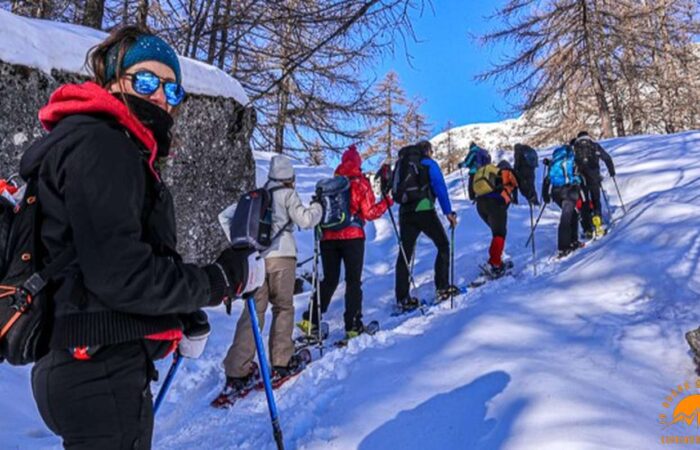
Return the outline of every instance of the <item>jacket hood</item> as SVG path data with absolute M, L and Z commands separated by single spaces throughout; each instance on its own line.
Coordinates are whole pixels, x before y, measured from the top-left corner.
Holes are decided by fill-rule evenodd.
M 120 101 L 105 89 L 93 82 L 86 82 L 81 84 L 67 84 L 60 87 L 52 94 L 47 105 L 39 111 L 39 119 L 42 125 L 47 131 L 51 131 L 61 120 L 69 116 L 78 114 L 97 115 L 106 115 L 110 116 L 126 129 L 130 134 L 141 142 L 149 152 L 149 167 L 156 178 L 160 179 L 153 166 L 157 155 L 157 144 L 152 132 L 131 113 L 125 104 Z
M 341 163 L 335 171 L 336 175 L 349 176 L 361 176 L 362 174 L 361 168 L 362 160 L 360 155 L 355 146 L 356 145 L 352 145 L 343 153 Z

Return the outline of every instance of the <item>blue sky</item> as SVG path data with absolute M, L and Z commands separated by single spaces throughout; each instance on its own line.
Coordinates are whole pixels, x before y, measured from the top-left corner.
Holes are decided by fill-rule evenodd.
M 377 77 L 381 79 L 389 70 L 397 71 L 402 86 L 410 97 L 418 95 L 427 100 L 421 109 L 428 117 L 436 132 L 441 131 L 449 119 L 457 126 L 471 123 L 499 121 L 509 117 L 503 112 L 510 108 L 495 84 L 490 81 L 481 83 L 472 79 L 475 75 L 489 68 L 491 62 L 498 62 L 503 50 L 483 46 L 469 35 L 480 35 L 500 25 L 497 21 L 486 19 L 503 3 L 499 1 L 457 0 L 433 0 L 433 11 L 427 6 L 422 15 L 414 13 L 414 27 L 419 42 L 408 42 L 408 51 L 412 58 L 410 64 L 407 60 L 402 45 L 398 44 L 393 58 L 387 58 L 375 68 Z

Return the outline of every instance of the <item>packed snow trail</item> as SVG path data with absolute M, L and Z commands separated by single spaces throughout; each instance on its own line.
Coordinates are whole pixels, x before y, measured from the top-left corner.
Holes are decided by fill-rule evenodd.
M 553 261 L 559 212 L 555 205 L 548 206 L 537 230 L 538 276 L 533 277 L 530 248 L 523 247 L 529 233 L 529 209 L 524 205 L 510 208 L 507 251 L 515 263 L 515 276 L 493 281 L 457 299 L 454 311 L 446 303 L 431 310 L 431 314 L 392 317 L 394 266 L 397 250 L 388 217 L 368 225 L 364 279 L 364 321 L 379 319 L 383 329 L 376 336 L 361 336 L 344 349 L 329 349 L 324 356 L 275 393 L 288 448 L 319 449 L 500 449 L 561 449 L 660 448 L 660 437 L 668 432 L 657 422 L 665 396 L 678 384 L 695 378 L 682 333 L 700 323 L 694 302 L 700 290 L 700 193 L 700 132 L 691 132 L 667 136 L 640 136 L 602 142 L 614 158 L 628 215 L 623 218 L 615 190 L 608 178 L 604 184 L 612 203 L 616 223 L 610 234 L 562 261 Z M 208 406 L 224 382 L 221 360 L 230 342 L 242 303 L 237 301 L 232 318 L 218 308 L 210 314 L 214 331 L 202 360 L 185 361 L 156 420 L 154 448 L 229 448 L 274 449 L 264 393 L 254 393 L 226 412 Z M 0 436 L 3 447 L 36 448 L 58 446 L 60 441 L 46 430 L 35 411 L 29 387 L 28 370 L 0 366 L 0 406 L 4 412 Z M 455 256 L 457 282 L 462 285 L 474 278 L 486 256 L 491 235 L 463 194 L 460 180 L 454 176 L 447 179 L 460 218 Z M 418 243 L 415 272 L 420 294 L 431 295 L 434 248 L 424 237 Z M 342 335 L 343 287 L 342 283 L 325 318 L 331 323 L 331 340 Z M 298 166 L 298 186 L 308 200 L 316 179 L 331 171 Z M 311 234 L 299 233 L 300 260 L 312 253 Z M 296 297 L 297 318 L 306 307 L 308 293 Z M 258 153 L 259 179 L 264 179 L 267 155 Z M 167 371 L 168 360 L 158 363 L 162 375 Z

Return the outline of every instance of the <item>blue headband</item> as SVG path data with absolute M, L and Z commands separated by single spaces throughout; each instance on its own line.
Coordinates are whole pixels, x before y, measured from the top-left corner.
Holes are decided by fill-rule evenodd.
M 162 39 L 153 35 L 140 35 L 129 49 L 125 52 L 122 64 L 122 69 L 126 69 L 138 63 L 145 61 L 155 61 L 160 62 L 171 68 L 175 75 L 177 83 L 181 83 L 181 72 L 178 57 L 174 50 Z M 116 76 L 116 63 L 119 49 L 119 45 L 115 45 L 107 52 L 105 74 L 106 80 L 113 80 Z

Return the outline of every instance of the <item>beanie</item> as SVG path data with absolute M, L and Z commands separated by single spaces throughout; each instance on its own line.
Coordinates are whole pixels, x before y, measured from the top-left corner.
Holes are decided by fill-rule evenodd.
M 156 61 L 164 64 L 173 70 L 177 83 L 181 83 L 181 71 L 179 61 L 177 55 L 171 46 L 162 39 L 154 35 L 145 34 L 138 37 L 128 50 L 125 53 L 122 62 L 122 69 L 126 69 L 138 63 L 145 61 Z M 115 45 L 107 51 L 105 70 L 105 80 L 113 80 L 116 76 L 116 67 L 119 50 L 119 46 Z

